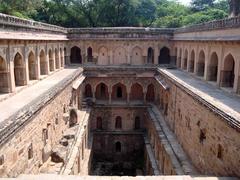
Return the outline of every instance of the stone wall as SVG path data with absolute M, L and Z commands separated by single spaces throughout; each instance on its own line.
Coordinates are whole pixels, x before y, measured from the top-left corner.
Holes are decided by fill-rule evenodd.
M 162 74 L 161 76 L 171 88 L 167 91 L 163 89 L 162 85 L 159 84 L 158 88 L 161 98 L 158 99 L 156 103 L 164 116 L 165 120 L 171 129 L 175 134 L 179 142 L 193 163 L 194 166 L 203 174 L 225 176 L 240 176 L 239 166 L 240 158 L 239 149 L 240 145 L 239 138 L 239 129 L 232 126 L 229 122 L 214 111 L 214 109 L 209 109 L 208 106 L 195 97 L 193 93 L 189 94 L 185 88 L 174 80 Z
M 20 174 L 25 173 L 29 173 L 34 174 L 39 173 L 42 165 L 47 161 L 50 156 L 52 149 L 55 145 L 59 144 L 59 141 L 62 136 L 64 131 L 69 127 L 68 120 L 69 105 L 72 97 L 72 83 L 70 83 L 55 96 L 51 97 L 51 100 L 39 107 L 35 114 L 31 115 L 30 120 L 26 121 L 27 123 L 15 132 L 14 136 L 9 136 L 7 142 L 1 146 L 1 155 L 0 177 L 14 177 Z M 52 95 L 50 91 L 47 95 Z M 33 105 L 30 107 L 34 109 Z

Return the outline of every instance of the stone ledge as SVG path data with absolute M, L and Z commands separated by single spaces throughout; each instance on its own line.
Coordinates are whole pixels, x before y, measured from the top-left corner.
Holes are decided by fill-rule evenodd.
M 20 110 L 7 119 L 3 121 L 0 125 L 0 146 L 1 146 L 11 138 L 17 132 L 33 119 L 38 112 L 55 97 L 64 89 L 78 77 L 82 73 L 82 69 L 79 69 L 67 77 L 62 81 L 37 98 L 35 99 Z

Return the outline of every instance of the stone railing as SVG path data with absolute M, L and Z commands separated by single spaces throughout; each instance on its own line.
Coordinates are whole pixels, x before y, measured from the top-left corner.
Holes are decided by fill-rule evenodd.
M 128 33 L 147 33 L 151 34 L 151 33 L 155 34 L 164 33 L 170 33 L 170 34 L 174 32 L 174 29 L 172 28 L 155 28 L 133 27 L 105 27 L 101 28 L 70 28 L 68 29 L 68 33 L 78 33 L 82 34 L 89 33 L 119 33 L 123 34 Z
M 48 31 L 59 32 L 63 33 L 67 33 L 67 32 L 66 28 L 65 28 L 58 26 L 48 24 L 35 21 L 31 20 L 24 19 L 13 16 L 8 15 L 0 13 L 0 26 L 4 27 L 9 26 L 21 28 L 28 29 L 32 29 Z
M 156 28 L 148 28 L 128 27 L 116 27 L 118 28 L 111 27 L 107 27 L 105 28 L 72 28 L 68 29 L 68 38 L 71 39 L 159 39 L 170 39 L 173 35 L 174 29 Z
M 236 28 L 240 27 L 240 16 L 236 16 L 236 17 L 222 19 L 199 24 L 190 26 L 188 26 L 176 29 L 174 32 L 175 33 L 195 32 L 203 31 L 207 31 L 221 29 L 232 28 Z

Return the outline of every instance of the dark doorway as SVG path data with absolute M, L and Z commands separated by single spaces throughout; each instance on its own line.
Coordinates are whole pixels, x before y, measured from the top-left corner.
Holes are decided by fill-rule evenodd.
M 162 64 L 170 64 L 170 52 L 169 48 L 165 47 L 163 47 L 160 51 L 159 62 L 157 63 Z
M 76 64 L 82 64 L 82 62 L 81 49 L 75 46 L 72 48 L 71 49 L 70 62 Z

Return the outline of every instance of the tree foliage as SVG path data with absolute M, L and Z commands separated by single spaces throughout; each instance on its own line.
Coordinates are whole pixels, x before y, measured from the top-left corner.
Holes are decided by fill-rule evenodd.
M 127 26 L 161 27 L 170 27 L 174 28 L 188 25 L 200 23 L 216 19 L 220 19 L 228 16 L 229 6 L 229 2 L 232 0 L 192 0 L 191 5 L 187 6 L 181 4 L 176 0 L 0 0 L 0 12 L 21 17 L 33 19 L 35 20 L 67 27 L 101 27 L 108 26 L 112 27 Z

